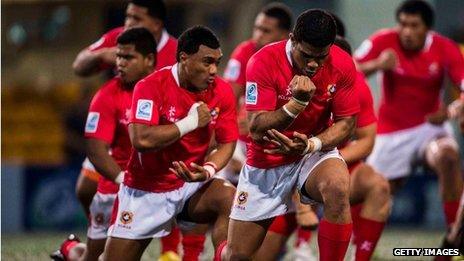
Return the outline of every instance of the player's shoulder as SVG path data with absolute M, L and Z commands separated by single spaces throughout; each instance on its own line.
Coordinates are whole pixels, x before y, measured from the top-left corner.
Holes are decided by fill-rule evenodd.
M 281 59 L 285 58 L 285 48 L 287 41 L 288 40 L 283 40 L 285 41 L 281 41 L 269 44 L 263 47 L 252 56 L 251 59 L 256 60 L 261 60 L 266 62 L 277 63 L 279 59 Z
M 253 40 L 249 39 L 245 41 L 244 41 L 237 45 L 238 46 L 234 49 L 237 51 L 242 52 L 254 52 L 256 47 L 256 43 Z
M 110 36 L 109 37 L 117 38 L 124 30 L 124 28 L 122 25 L 121 27 L 117 27 L 110 30 L 105 33 L 104 36 L 106 37 Z
M 165 82 L 169 78 L 171 74 L 171 70 L 172 66 L 167 66 L 153 72 L 138 82 L 137 85 L 141 85 L 145 86 L 146 85 L 157 86 Z M 165 89 L 163 88 L 155 88 L 158 89 Z
M 104 93 L 113 94 L 121 89 L 122 85 L 121 80 L 120 78 L 116 76 L 104 83 L 99 90 L 99 92 Z
M 454 41 L 447 37 L 442 35 L 439 33 L 435 31 L 429 31 L 429 32 L 426 39 L 426 44 L 435 45 L 439 46 L 437 47 L 442 47 L 452 45 L 456 45 L 456 43 Z M 439 51 L 443 51 L 445 50 L 441 50 Z
M 222 97 L 234 97 L 234 95 L 230 83 L 221 77 L 220 76 L 216 76 L 215 82 L 216 82 L 215 92 Z
M 166 46 L 169 47 L 176 49 L 177 47 L 177 42 L 178 42 L 176 38 L 170 35 L 169 36 Z
M 370 37 L 370 39 L 378 41 L 389 41 L 397 39 L 399 34 L 398 35 L 398 31 L 394 28 L 382 28 L 373 33 Z
M 332 45 L 329 52 L 330 57 L 329 62 L 330 60 L 330 64 L 334 69 L 339 71 L 343 73 L 355 73 L 356 71 L 353 61 L 353 58 L 347 53 L 337 46 L 336 45 Z

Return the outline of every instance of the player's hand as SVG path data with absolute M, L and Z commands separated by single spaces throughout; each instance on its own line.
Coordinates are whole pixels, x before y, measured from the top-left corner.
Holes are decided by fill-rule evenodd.
M 201 104 L 197 107 L 198 117 L 198 127 L 205 127 L 212 119 L 210 110 L 206 104 L 202 102 L 198 102 Z
M 192 162 L 190 165 L 193 169 L 193 171 L 190 170 L 183 161 L 174 161 L 173 163 L 172 161 L 173 167 L 168 169 L 175 174 L 180 178 L 187 182 L 199 182 L 207 180 L 209 176 L 209 173 L 201 166 Z
M 378 66 L 380 70 L 391 70 L 395 68 L 397 64 L 397 57 L 395 53 L 392 49 L 387 49 L 383 51 L 382 52 L 377 59 L 378 63 Z
M 310 148 L 307 152 L 311 152 L 313 147 L 314 149 L 314 144 L 308 140 L 307 135 L 296 132 L 293 133 L 293 139 L 289 138 L 280 132 L 274 129 L 272 129 L 267 131 L 267 136 L 263 137 L 264 140 L 272 143 L 277 148 L 271 149 L 265 149 L 264 152 L 270 154 L 274 154 L 297 155 L 302 155 L 307 149 L 309 144 Z
M 309 77 L 300 75 L 295 75 L 291 81 L 289 85 L 291 89 L 293 97 L 303 102 L 307 102 L 310 101 L 315 92 L 316 88 L 314 84 L 310 79 Z
M 425 116 L 427 121 L 430 123 L 434 125 L 442 125 L 448 118 L 448 114 L 447 109 L 442 107 L 442 108 L 433 113 L 428 114 Z
M 110 47 L 108 48 L 102 48 L 99 53 L 99 56 L 102 62 L 106 64 L 113 65 L 117 64 L 116 63 L 116 57 L 117 47 Z

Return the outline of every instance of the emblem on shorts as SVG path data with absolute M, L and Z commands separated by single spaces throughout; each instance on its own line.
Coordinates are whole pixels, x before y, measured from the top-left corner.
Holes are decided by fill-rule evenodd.
M 103 213 L 97 213 L 94 218 L 96 224 L 99 225 L 103 224 L 104 222 L 104 217 Z
M 238 195 L 237 199 L 237 203 L 240 205 L 241 205 L 245 204 L 247 200 L 248 194 L 247 192 L 241 191 Z
M 121 223 L 126 224 L 124 225 L 131 223 L 133 218 L 133 213 L 128 211 L 123 211 L 120 218 Z

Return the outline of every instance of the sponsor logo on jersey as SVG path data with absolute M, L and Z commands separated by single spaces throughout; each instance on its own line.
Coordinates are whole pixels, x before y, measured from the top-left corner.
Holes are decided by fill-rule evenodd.
M 88 133 L 94 133 L 97 131 L 99 120 L 100 113 L 96 112 L 89 112 L 88 115 L 85 127 L 85 132 Z
M 140 99 L 137 101 L 137 105 L 135 118 L 138 119 L 150 121 L 152 117 L 153 102 L 152 100 Z
M 241 64 L 238 60 L 234 59 L 230 59 L 228 63 L 224 74 L 224 78 L 230 81 L 236 81 L 238 78 L 240 74 Z
M 257 103 L 258 96 L 257 83 L 255 82 L 247 82 L 246 85 L 246 104 L 256 105 Z

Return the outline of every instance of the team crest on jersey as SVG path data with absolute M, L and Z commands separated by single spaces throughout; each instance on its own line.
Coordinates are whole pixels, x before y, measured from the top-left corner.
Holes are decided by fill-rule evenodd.
M 430 76 L 431 75 L 436 75 L 438 73 L 439 69 L 438 63 L 436 62 L 434 62 L 430 64 L 428 68 Z
M 152 100 L 140 99 L 137 101 L 137 105 L 135 118 L 138 119 L 150 121 L 152 117 L 153 102 Z
M 85 127 L 85 132 L 88 133 L 95 133 L 97 130 L 99 119 L 100 114 L 97 112 L 89 112 L 88 115 Z
M 248 194 L 247 192 L 242 191 L 240 192 L 239 193 L 237 197 L 237 203 L 240 205 L 242 205 L 246 203 L 247 202 Z
M 258 96 L 257 83 L 255 82 L 246 82 L 246 104 L 256 105 L 257 103 Z
M 126 225 L 131 223 L 133 219 L 133 213 L 129 211 L 124 211 L 121 213 L 120 222 L 125 225 Z
M 213 108 L 210 112 L 212 119 L 210 123 L 212 124 L 216 124 L 216 121 L 219 115 L 220 108 L 218 107 L 214 107 L 216 108 Z

